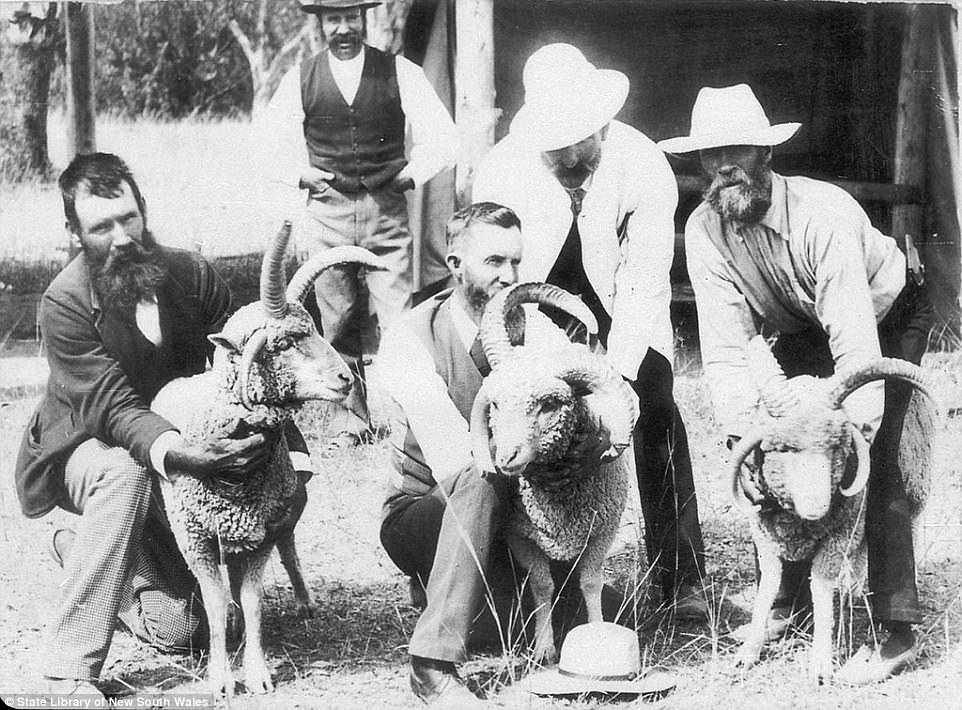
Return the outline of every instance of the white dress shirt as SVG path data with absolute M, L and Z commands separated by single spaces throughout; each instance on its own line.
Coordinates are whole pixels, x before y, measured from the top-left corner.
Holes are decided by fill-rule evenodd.
M 578 219 L 585 273 L 612 321 L 607 350 L 609 361 L 621 375 L 633 381 L 650 346 L 672 362 L 673 331 L 670 319 L 671 287 L 669 273 L 674 253 L 674 212 L 678 201 L 676 181 L 664 154 L 644 134 L 619 121 L 612 121 L 602 147 L 601 160 L 586 191 Z M 568 192 L 544 164 L 540 153 L 508 136 L 493 148 L 479 167 L 472 190 L 473 201 L 489 200 L 512 208 L 521 219 L 524 253 L 519 275 L 520 281 L 542 281 L 548 276 L 567 237 L 572 219 Z
M 457 158 L 458 137 L 450 115 L 420 67 L 401 56 L 395 56 L 395 62 L 401 106 L 410 132 L 409 162 L 402 174 L 410 177 L 419 186 L 453 164 Z M 276 148 L 272 155 L 271 176 L 273 180 L 297 188 L 301 173 L 309 163 L 303 131 L 304 114 L 301 96 L 300 66 L 296 65 L 287 72 L 270 102 L 265 117 L 265 135 L 269 136 Z M 329 52 L 328 57 L 333 77 L 346 102 L 351 105 L 358 90 L 364 63 L 363 50 L 356 58 L 341 61 Z

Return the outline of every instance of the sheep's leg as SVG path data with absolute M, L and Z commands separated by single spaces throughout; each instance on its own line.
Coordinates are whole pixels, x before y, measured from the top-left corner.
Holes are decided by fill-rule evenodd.
M 246 567 L 243 571 L 240 593 L 240 601 L 245 620 L 244 682 L 248 692 L 260 694 L 273 691 L 273 686 L 270 670 L 267 666 L 263 651 L 261 635 L 261 604 L 263 572 L 271 550 L 269 546 L 245 556 Z
M 522 567 L 527 570 L 530 587 L 535 605 L 534 617 L 535 623 L 534 663 L 549 665 L 557 663 L 557 653 L 554 640 L 551 614 L 554 592 L 554 585 L 548 560 L 543 551 L 533 542 L 526 538 L 510 534 L 509 539 L 510 549 Z
M 287 572 L 292 584 L 296 605 L 297 615 L 302 618 L 314 617 L 315 609 L 310 593 L 305 584 L 298 555 L 296 549 L 293 531 L 289 534 L 281 536 L 276 543 L 282 564 Z
M 230 664 L 226 650 L 226 635 L 227 611 L 230 600 L 229 590 L 218 565 L 218 552 L 216 543 L 192 538 L 188 542 L 180 532 L 179 526 L 171 526 L 189 567 L 199 582 L 207 616 L 210 637 L 209 646 L 208 678 L 211 691 L 214 695 L 232 695 L 234 687 Z
M 813 570 L 810 583 L 813 606 L 814 628 L 810 661 L 809 676 L 816 684 L 830 680 L 834 672 L 833 661 L 832 632 L 834 624 L 834 601 L 835 577 L 822 574 L 813 563 Z
M 736 655 L 736 667 L 747 668 L 757 663 L 764 645 L 768 618 L 778 592 L 783 566 L 772 543 L 756 538 L 760 575 L 758 587 L 753 607 L 752 618 L 747 638 Z
M 577 566 L 578 570 L 580 588 L 586 605 L 588 623 L 604 622 L 602 610 L 602 591 L 604 579 L 603 569 L 604 559 L 611 542 L 613 535 L 609 535 L 602 538 L 595 538 L 590 541 Z
M 227 638 L 232 644 L 240 641 L 243 630 L 243 617 L 239 605 L 242 574 L 236 573 L 235 566 L 228 565 L 231 595 L 227 610 Z

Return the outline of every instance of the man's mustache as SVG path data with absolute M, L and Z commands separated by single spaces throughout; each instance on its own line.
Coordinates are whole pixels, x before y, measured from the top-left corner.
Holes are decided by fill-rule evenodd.
M 133 263 L 143 263 L 149 261 L 152 254 L 152 250 L 145 249 L 141 244 L 133 243 L 128 246 L 111 251 L 108 255 L 104 263 L 105 268 L 109 269 Z

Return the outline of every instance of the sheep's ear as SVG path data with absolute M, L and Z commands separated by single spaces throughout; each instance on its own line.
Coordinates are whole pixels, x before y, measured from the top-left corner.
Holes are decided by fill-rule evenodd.
M 238 353 L 242 350 L 234 342 L 229 339 L 222 333 L 208 334 L 208 340 L 216 347 L 222 347 L 229 352 Z

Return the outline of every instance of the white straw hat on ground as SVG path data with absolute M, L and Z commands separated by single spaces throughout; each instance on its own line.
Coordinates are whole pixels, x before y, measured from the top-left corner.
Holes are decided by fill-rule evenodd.
M 673 674 L 662 671 L 652 671 L 641 675 L 639 644 L 636 633 L 630 629 L 608 622 L 602 622 L 577 626 L 569 632 L 562 646 L 558 668 L 532 674 L 521 681 L 520 687 L 538 695 L 569 695 L 593 692 L 637 694 L 663 693 L 675 688 L 676 682 Z
M 523 73 L 525 102 L 512 121 L 510 136 L 539 151 L 556 150 L 576 143 L 590 136 L 611 121 L 624 105 L 629 89 L 629 81 L 626 75 L 616 70 L 598 69 L 586 59 L 580 50 L 570 44 L 557 43 L 547 45 L 534 52 L 526 62 Z
M 683 153 L 725 146 L 742 145 L 771 146 L 780 144 L 791 138 L 800 127 L 800 123 L 792 122 L 772 125 L 750 87 L 746 84 L 720 88 L 704 87 L 699 91 L 692 112 L 690 135 L 662 140 L 657 144 L 664 152 Z

